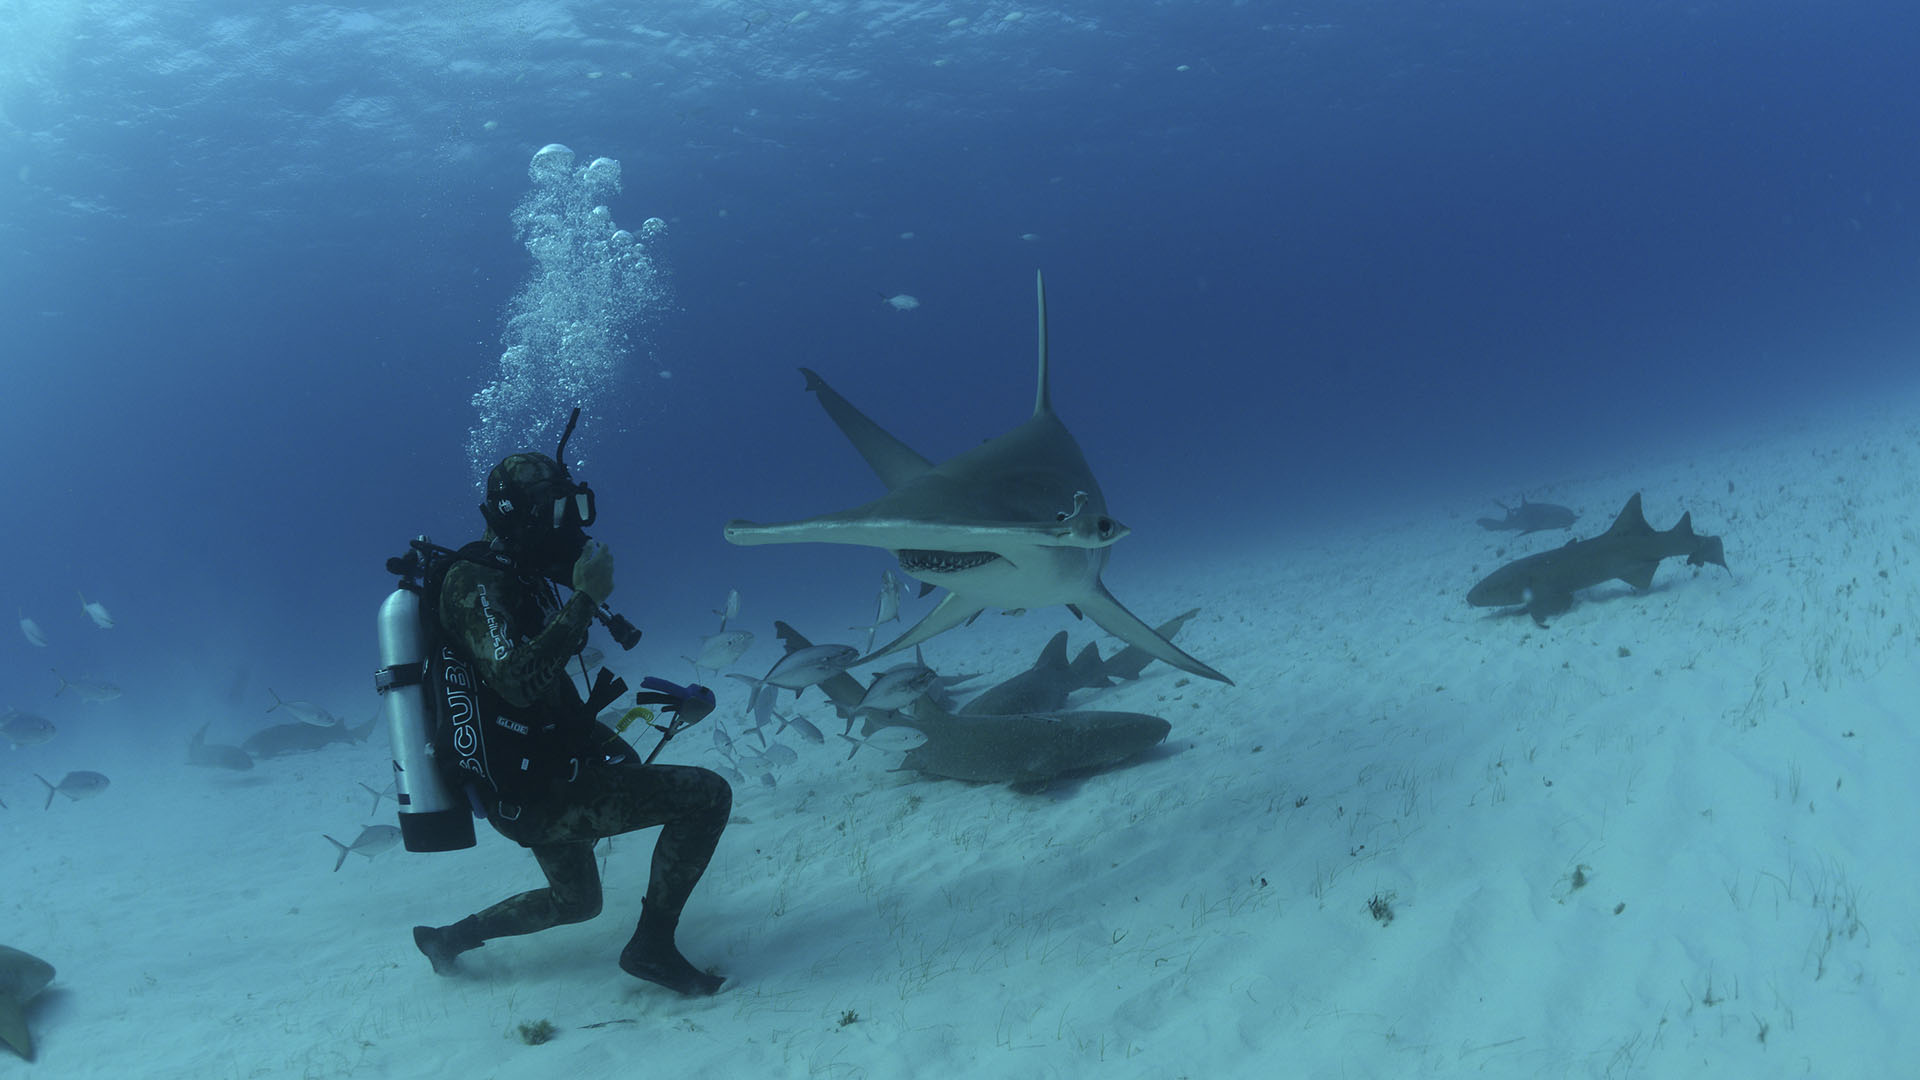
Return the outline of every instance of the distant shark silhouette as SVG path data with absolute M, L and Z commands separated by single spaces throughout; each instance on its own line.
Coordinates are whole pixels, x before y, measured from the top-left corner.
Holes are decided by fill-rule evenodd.
M 1039 315 L 1038 387 L 1032 417 L 1014 429 L 936 465 L 875 424 L 810 370 L 802 368 L 806 385 L 890 491 L 864 506 L 787 523 L 761 524 L 736 519 L 725 525 L 725 539 L 740 545 L 822 542 L 878 547 L 895 553 L 904 572 L 926 584 L 946 587 L 950 593 L 920 622 L 861 662 L 906 649 L 972 619 L 987 608 L 1022 609 L 1062 604 L 1154 658 L 1194 674 L 1231 684 L 1230 679 L 1168 642 L 1114 598 L 1099 579 L 1111 546 L 1130 531 L 1108 515 L 1104 497 L 1079 447 L 1050 404 L 1044 282 L 1036 275 Z
M 1640 493 L 1632 496 L 1607 532 L 1590 539 L 1569 541 L 1565 546 L 1513 561 L 1494 571 L 1469 591 L 1467 599 L 1472 606 L 1521 606 L 1540 625 L 1545 626 L 1545 616 L 1562 613 L 1572 605 L 1573 592 L 1617 578 L 1640 590 L 1649 587 L 1661 559 L 1685 555 L 1688 565 L 1701 566 L 1709 563 L 1726 567 L 1721 538 L 1694 534 L 1688 513 L 1671 529 L 1657 532 L 1645 521 Z
M 1529 502 L 1523 495 L 1519 507 L 1509 507 L 1495 500 L 1505 513 L 1502 519 L 1478 518 L 1477 524 L 1490 531 L 1517 531 L 1523 535 L 1536 531 L 1557 528 L 1570 528 L 1578 516 L 1572 509 L 1554 504 Z
M 927 741 L 906 752 L 899 767 L 937 777 L 1020 786 L 1041 785 L 1057 776 L 1102 768 L 1133 758 L 1165 740 L 1171 725 L 1161 717 L 1129 712 L 1048 709 L 1006 714 L 954 716 L 925 695 L 906 709 L 906 716 L 866 717 L 863 734 L 870 735 L 881 726 L 904 726 L 920 731 Z M 841 671 L 818 685 L 837 705 L 852 708 L 864 692 L 856 678 Z M 776 631 L 790 652 L 808 647 L 809 641 L 785 622 L 775 622 Z

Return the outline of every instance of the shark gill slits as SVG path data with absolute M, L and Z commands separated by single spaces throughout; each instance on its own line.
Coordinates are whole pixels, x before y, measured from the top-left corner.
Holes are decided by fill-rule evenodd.
M 901 568 L 908 573 L 955 573 L 977 568 L 1000 558 L 998 554 L 987 551 L 965 552 L 953 552 L 919 549 L 901 550 L 898 557 Z

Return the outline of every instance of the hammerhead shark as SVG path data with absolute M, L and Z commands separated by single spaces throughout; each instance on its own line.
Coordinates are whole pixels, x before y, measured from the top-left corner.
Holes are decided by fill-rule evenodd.
M 1639 590 L 1649 587 L 1661 559 L 1684 555 L 1688 565 L 1701 566 L 1710 563 L 1726 568 L 1721 538 L 1693 533 L 1689 513 L 1668 531 L 1655 531 L 1644 518 L 1639 492 L 1631 497 L 1610 528 L 1598 537 L 1571 541 L 1561 547 L 1516 560 L 1497 569 L 1470 590 L 1466 599 L 1472 606 L 1521 606 L 1542 627 L 1546 616 L 1567 611 L 1575 591 L 1618 578 Z
M 1038 384 L 1032 415 L 1016 428 L 935 465 L 865 416 L 811 370 L 801 368 L 807 387 L 889 490 L 877 500 L 850 509 L 785 523 L 762 524 L 736 519 L 724 526 L 725 539 L 739 545 L 821 542 L 877 547 L 895 553 L 904 572 L 925 584 L 946 587 L 950 593 L 917 624 L 859 663 L 907 649 L 973 619 L 986 608 L 1025 609 L 1060 604 L 1155 658 L 1193 674 L 1231 684 L 1232 680 L 1173 645 L 1123 606 L 1100 581 L 1110 550 L 1130 529 L 1108 515 L 1105 499 L 1078 445 L 1054 411 L 1050 400 L 1044 280 L 1036 275 L 1039 319 Z

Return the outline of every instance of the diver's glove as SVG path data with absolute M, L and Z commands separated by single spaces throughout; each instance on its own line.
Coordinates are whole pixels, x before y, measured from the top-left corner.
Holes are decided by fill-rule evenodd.
M 596 607 L 603 605 L 614 590 L 613 559 L 610 549 L 603 543 L 590 540 L 573 567 L 572 586 L 578 592 L 587 595 Z
M 636 694 L 636 700 L 650 700 L 660 704 L 663 711 L 674 714 L 673 727 L 681 729 L 694 725 L 711 713 L 716 706 L 715 695 L 710 688 L 697 684 L 682 686 L 658 677 L 650 676 L 642 680 L 642 688 L 653 693 Z
M 642 680 L 643 690 L 635 694 L 636 706 L 658 705 L 662 710 L 673 714 L 673 719 L 663 729 L 660 741 L 643 763 L 651 765 L 670 740 L 681 731 L 697 723 L 715 709 L 715 697 L 711 689 L 697 684 L 682 686 L 657 677 L 650 676 Z

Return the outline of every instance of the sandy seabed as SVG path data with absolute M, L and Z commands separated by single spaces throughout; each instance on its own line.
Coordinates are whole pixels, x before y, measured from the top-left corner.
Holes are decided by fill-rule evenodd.
M 336 857 L 326 840 L 393 817 L 359 786 L 387 781 L 385 740 L 261 762 L 252 773 L 212 773 L 165 759 L 118 762 L 108 792 L 44 809 L 35 773 L 106 767 L 69 739 L 0 755 L 6 875 L 0 941 L 47 958 L 60 974 L 30 1010 L 39 1063 L 0 1058 L 0 1073 L 64 1077 L 925 1077 L 1891 1076 L 1920 1056 L 1920 870 L 1916 543 L 1920 425 L 1903 417 L 1795 424 L 1527 492 L 1582 511 L 1574 530 L 1517 537 L 1477 529 L 1489 491 L 1342 525 L 1243 531 L 1181 565 L 1139 565 L 1120 544 L 1107 581 L 1149 623 L 1198 605 L 1179 643 L 1237 680 L 1230 688 L 1153 665 L 1140 681 L 1076 697 L 1075 705 L 1156 713 L 1173 722 L 1169 742 L 1135 763 L 1034 791 L 921 779 L 876 756 L 793 740 L 799 762 L 736 791 L 736 818 L 681 927 L 683 950 L 731 977 L 718 997 L 685 1001 L 615 967 L 644 890 L 652 832 L 615 839 L 605 861 L 606 911 L 595 921 L 491 944 L 463 958 L 465 977 L 438 979 L 410 943 L 409 926 L 448 922 L 541 880 L 533 858 L 481 825 L 481 845 L 460 853 Z M 1649 591 L 1599 586 L 1550 626 L 1465 606 L 1464 590 L 1499 562 L 1600 531 L 1635 490 L 1656 529 L 1691 511 L 1696 530 L 1724 537 L 1731 573 L 1666 561 Z M 927 656 L 940 669 L 1012 675 L 1062 626 L 1078 649 L 1091 630 L 1058 610 L 982 621 L 939 638 Z M 696 729 L 665 760 L 717 765 L 710 738 Z M 202 720 L 146 704 L 156 729 L 188 735 Z M 550 1042 L 528 1046 L 518 1027 L 545 1019 L 558 1028 Z M 744 693 L 730 683 L 719 716 L 739 711 Z M 235 742 L 247 733 L 236 720 L 211 734 Z

